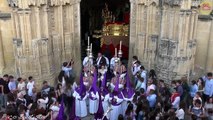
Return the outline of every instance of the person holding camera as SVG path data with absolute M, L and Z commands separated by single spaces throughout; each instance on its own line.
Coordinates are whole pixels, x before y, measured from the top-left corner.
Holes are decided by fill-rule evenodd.
M 69 77 L 71 76 L 72 67 L 74 63 L 75 62 L 71 59 L 72 60 L 68 63 L 69 62 L 64 62 L 62 66 L 62 71 L 64 71 L 66 76 Z

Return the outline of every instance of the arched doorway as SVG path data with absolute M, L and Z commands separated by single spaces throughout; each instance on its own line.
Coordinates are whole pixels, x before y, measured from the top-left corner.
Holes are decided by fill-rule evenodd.
M 93 45 L 93 54 L 95 58 L 97 54 L 96 53 L 101 52 L 110 59 L 114 55 L 115 47 L 119 48 L 120 41 L 122 41 L 123 58 L 126 60 L 128 59 L 129 34 L 128 29 L 129 31 L 129 25 L 130 5 L 129 0 L 81 0 L 80 6 L 81 14 L 81 49 L 82 47 L 81 53 L 83 59 L 86 55 L 86 50 L 88 43 L 88 36 L 90 39 L 90 43 L 94 44 Z M 124 33 L 124 29 L 126 30 Z

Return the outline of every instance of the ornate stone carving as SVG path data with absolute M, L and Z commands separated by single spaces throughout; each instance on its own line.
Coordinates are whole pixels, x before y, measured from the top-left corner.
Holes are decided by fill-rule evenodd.
M 4 13 L 0 12 L 0 19 L 5 20 L 11 19 L 11 14 L 9 13 Z
M 13 27 L 18 31 L 20 31 L 20 35 L 16 32 L 15 37 L 13 40 L 14 46 L 14 52 L 16 65 L 18 74 L 24 77 L 30 75 L 34 76 L 37 80 L 41 82 L 44 80 L 53 80 L 57 75 L 61 68 L 61 63 L 68 60 L 72 57 L 80 54 L 80 0 L 26 0 L 17 3 L 17 7 L 14 7 L 14 16 L 16 15 L 19 20 L 15 21 L 17 25 Z M 76 74 L 80 68 L 80 56 L 74 58 L 78 67 L 76 67 Z M 70 22 L 75 25 L 68 29 L 63 26 L 72 26 L 68 23 Z M 66 21 L 69 16 L 73 21 Z M 73 11 L 68 11 L 67 12 L 68 8 L 73 8 Z M 71 46 L 74 46 L 72 43 L 75 43 L 75 48 L 73 47 L 71 50 Z M 54 81 L 49 82 L 54 84 Z M 21 36 L 20 40 L 18 36 L 19 36 Z M 68 43 L 70 44 L 65 44 L 65 42 Z M 32 24 L 36 23 L 36 25 Z M 71 41 L 75 40 L 75 42 Z M 60 7 L 53 7 L 58 6 Z
M 13 38 L 13 43 L 18 47 L 20 47 L 22 44 L 22 39 L 18 38 Z
M 18 5 L 18 0 L 6 0 L 8 1 L 8 5 L 12 7 L 17 7 Z
M 153 42 L 157 42 L 158 38 L 158 35 L 151 35 L 150 37 L 152 41 Z

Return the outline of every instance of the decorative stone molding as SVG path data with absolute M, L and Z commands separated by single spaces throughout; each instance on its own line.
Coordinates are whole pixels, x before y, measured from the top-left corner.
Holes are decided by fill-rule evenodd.
M 181 4 L 181 0 L 164 0 L 164 3 L 168 4 L 172 6 L 180 6 Z
M 198 19 L 199 19 L 203 21 L 209 21 L 213 20 L 213 16 L 209 15 L 198 15 Z
M 191 6 L 194 8 L 198 8 L 201 3 L 201 0 L 192 0 L 192 2 Z
M 8 5 L 11 7 L 18 7 L 18 0 L 6 0 L 8 1 Z
M 13 42 L 17 47 L 21 47 L 22 43 L 22 39 L 18 38 L 13 38 Z
M 157 42 L 158 38 L 158 35 L 150 35 L 149 37 L 151 38 L 152 42 Z
M 48 4 L 48 0 L 29 0 L 28 2 L 28 6 L 29 5 L 40 7 L 40 6 Z
M 0 19 L 5 20 L 11 19 L 11 14 L 9 13 L 4 13 L 0 12 Z
M 59 6 L 61 1 L 62 0 L 50 0 L 50 6 Z

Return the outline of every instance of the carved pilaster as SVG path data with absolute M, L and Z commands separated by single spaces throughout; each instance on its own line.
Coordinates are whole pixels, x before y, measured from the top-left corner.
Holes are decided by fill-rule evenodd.
M 75 62 L 74 66 L 76 71 L 76 75 L 79 75 L 81 70 L 82 69 L 78 67 L 81 66 L 81 60 L 80 62 L 81 56 L 80 57 L 81 52 L 80 54 L 81 48 L 79 47 L 80 45 L 80 39 L 81 41 L 80 30 L 81 27 L 80 24 L 81 26 L 80 21 L 81 21 L 80 18 L 80 0 L 77 0 L 73 7 L 73 15 L 74 19 L 73 17 L 74 27 L 73 25 L 74 29 L 74 34 L 73 38 L 75 41 L 75 45 L 77 45 L 73 48 L 72 59 L 73 57 Z
M 205 65 L 206 68 L 207 73 L 208 71 L 212 71 L 213 69 L 213 57 L 212 53 L 213 49 L 212 45 L 213 43 L 213 19 L 211 22 L 210 31 L 208 43 L 208 48 L 207 55 L 206 60 L 207 58 L 206 63 L 206 67 Z
M 129 49 L 129 53 L 133 53 L 131 54 L 129 54 L 129 63 L 132 59 L 132 55 L 136 54 L 134 52 L 135 47 L 136 35 L 137 37 L 136 32 L 136 16 L 137 10 L 136 12 L 137 7 L 136 0 L 130 0 L 130 8 L 131 8 L 130 12 L 131 10 L 130 15 L 130 35 L 129 46 L 131 46 Z M 130 68 L 131 63 L 127 64 L 129 65 Z
M 4 61 L 3 46 L 2 43 L 4 42 L 2 42 L 1 29 L 0 31 L 0 74 L 2 74 L 5 64 Z M 0 25 L 1 27 L 1 23 Z
M 162 13 L 166 14 L 169 13 L 167 17 L 163 15 L 163 22 L 170 23 L 166 26 L 168 27 L 166 31 L 168 31 L 168 34 L 164 34 L 165 24 L 162 23 L 161 22 L 162 26 L 161 34 L 160 43 L 158 47 L 159 51 L 157 55 L 158 59 L 157 66 L 157 71 L 159 75 L 159 79 L 160 78 L 167 80 L 179 79 L 184 76 L 185 76 L 189 77 L 192 72 L 193 65 L 194 61 L 195 49 L 195 44 L 193 32 L 196 26 L 194 21 L 195 21 L 194 17 L 196 13 L 194 13 L 190 10 L 189 6 L 191 6 L 191 1 L 187 1 L 183 0 L 181 3 L 181 9 L 175 9 L 164 12 Z M 179 20 L 174 20 L 175 18 Z M 168 2 L 170 1 L 166 1 L 164 2 Z M 169 3 L 170 5 L 173 3 Z M 174 14 L 177 13 L 179 14 Z M 176 21 L 178 22 L 173 22 Z
M 40 21 L 40 9 L 39 8 L 35 8 L 36 26 L 37 28 L 36 28 L 36 33 L 38 34 L 36 36 L 37 38 L 41 38 L 41 24 L 40 25 L 41 21 Z M 44 26 L 43 26 L 44 27 Z M 44 28 L 45 29 L 45 28 Z

